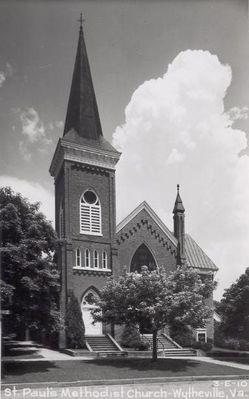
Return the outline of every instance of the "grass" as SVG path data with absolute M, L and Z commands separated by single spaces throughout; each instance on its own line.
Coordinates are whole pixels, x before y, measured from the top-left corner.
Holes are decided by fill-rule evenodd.
M 231 357 L 224 357 L 216 356 L 212 356 L 212 358 L 217 360 L 224 361 L 233 362 L 235 363 L 249 365 L 249 357 L 238 357 L 240 356 L 233 357 L 229 356 Z
M 190 359 L 159 359 L 155 364 L 149 359 L 93 359 L 89 360 L 50 361 L 16 362 L 5 362 L 3 366 L 4 375 L 2 382 L 6 384 L 37 382 L 51 382 L 55 381 L 62 382 L 90 380 L 125 379 L 163 377 L 170 377 L 199 376 L 208 375 L 212 376 L 225 375 L 235 375 L 248 374 L 245 370 L 230 367 L 226 366 L 213 364 Z

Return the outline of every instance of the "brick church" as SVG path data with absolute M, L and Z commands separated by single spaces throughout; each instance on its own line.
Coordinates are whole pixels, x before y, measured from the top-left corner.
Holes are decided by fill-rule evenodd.
M 61 272 L 61 280 L 62 284 L 60 302 L 61 313 L 65 314 L 68 297 L 72 291 L 78 299 L 82 312 L 86 336 L 101 336 L 109 333 L 117 338 L 119 331 L 108 330 L 109 327 L 100 323 L 92 324 L 92 296 L 98 296 L 98 292 L 103 288 L 108 277 L 112 275 L 116 278 L 123 273 L 124 268 L 128 271 L 140 271 L 142 265 L 147 265 L 150 270 L 163 266 L 168 271 L 172 271 L 180 264 L 184 263 L 203 274 L 217 271 L 217 267 L 197 244 L 190 235 L 185 233 L 184 208 L 177 185 L 177 193 L 173 213 L 173 232 L 169 229 L 146 202 L 141 203 L 135 210 L 116 226 L 115 168 L 121 155 L 103 136 L 87 53 L 85 43 L 83 29 L 81 25 L 63 136 L 58 142 L 50 168 L 50 174 L 54 177 L 55 189 L 55 213 L 57 234 L 61 239 L 58 254 L 58 265 Z M 211 319 L 205 329 L 197 330 L 197 338 L 206 339 L 213 336 L 213 324 Z M 67 347 L 65 333 L 61 332 L 59 344 L 61 348 Z M 210 306 L 212 306 L 212 298 L 210 298 Z

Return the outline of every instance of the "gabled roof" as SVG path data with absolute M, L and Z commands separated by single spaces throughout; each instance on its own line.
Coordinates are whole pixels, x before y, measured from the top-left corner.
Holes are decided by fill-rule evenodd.
M 118 233 L 134 218 L 143 210 L 145 210 L 149 215 L 165 234 L 168 238 L 174 245 L 175 246 L 177 246 L 177 240 L 172 233 L 162 221 L 156 214 L 146 201 L 143 201 L 140 205 L 135 208 L 130 214 L 117 225 L 117 229 L 116 232 Z
M 96 140 L 103 135 L 95 95 L 91 74 L 86 48 L 85 43 L 82 25 L 80 27 L 79 38 L 76 57 L 70 93 L 64 131 L 65 136 L 70 130 L 74 129 L 80 137 L 88 139 Z
M 217 267 L 212 261 L 199 246 L 189 234 L 185 234 L 185 252 L 187 264 L 189 266 L 195 268 L 208 270 L 217 271 L 218 269 Z

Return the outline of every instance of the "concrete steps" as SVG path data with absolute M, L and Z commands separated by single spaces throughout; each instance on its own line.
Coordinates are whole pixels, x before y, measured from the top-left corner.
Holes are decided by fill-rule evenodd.
M 109 335 L 104 335 L 100 336 L 86 336 L 86 343 L 89 350 L 96 353 L 98 357 L 110 357 L 110 356 L 114 357 L 121 356 L 125 356 L 127 355 L 113 338 Z
M 183 348 L 175 342 L 169 337 L 165 334 L 159 334 L 157 338 L 157 348 L 158 352 L 163 352 L 165 357 L 172 356 L 196 356 L 196 351 L 192 349 L 184 348 Z M 141 339 L 145 342 L 149 343 L 149 350 L 152 350 L 153 346 L 153 341 L 152 334 L 145 334 L 141 336 Z
M 158 350 L 178 349 L 179 347 L 177 344 L 168 337 L 166 336 L 167 335 L 159 334 L 157 338 L 157 348 Z M 145 334 L 141 336 L 141 339 L 145 342 L 149 344 L 149 348 L 152 349 L 153 345 L 153 341 L 152 334 Z

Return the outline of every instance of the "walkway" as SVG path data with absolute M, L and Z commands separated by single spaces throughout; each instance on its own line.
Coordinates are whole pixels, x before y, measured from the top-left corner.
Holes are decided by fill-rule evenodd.
M 13 341 L 13 350 L 19 353 L 15 355 L 9 356 L 3 356 L 2 361 L 20 362 L 41 361 L 59 361 L 86 360 L 91 360 L 91 358 L 82 356 L 73 357 L 69 355 L 50 349 L 44 347 L 31 341 Z M 187 358 L 182 356 L 176 357 L 170 357 L 173 359 L 184 359 L 197 360 L 203 362 L 211 363 L 235 368 L 249 371 L 249 365 L 234 362 L 230 361 L 224 361 L 213 359 L 209 357 L 196 357 L 188 356 Z

